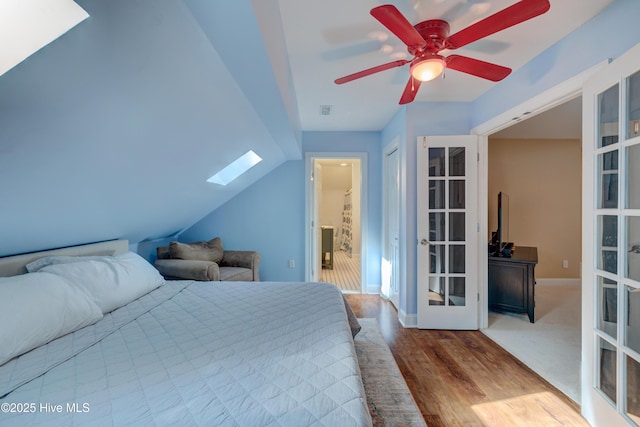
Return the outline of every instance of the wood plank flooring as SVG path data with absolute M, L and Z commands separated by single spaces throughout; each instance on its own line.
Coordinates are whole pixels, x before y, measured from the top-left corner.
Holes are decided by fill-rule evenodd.
M 344 291 L 348 291 L 361 292 L 360 265 L 360 255 L 354 255 L 350 258 L 345 251 L 337 250 L 334 253 L 334 261 L 333 269 L 322 268 L 320 276 L 320 281 L 334 284 Z
M 358 317 L 375 317 L 402 373 L 429 427 L 474 426 L 546 426 L 589 426 L 581 416 L 579 406 L 479 331 L 434 331 L 403 328 L 397 319 L 397 312 L 392 304 L 375 295 L 347 294 L 346 298 Z

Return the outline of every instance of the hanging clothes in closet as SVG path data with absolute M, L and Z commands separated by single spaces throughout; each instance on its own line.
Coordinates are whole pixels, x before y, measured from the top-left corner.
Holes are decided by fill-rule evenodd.
M 350 189 L 345 192 L 345 198 L 344 203 L 342 224 L 341 239 L 341 244 L 340 249 L 346 252 L 350 258 L 352 254 L 352 189 Z

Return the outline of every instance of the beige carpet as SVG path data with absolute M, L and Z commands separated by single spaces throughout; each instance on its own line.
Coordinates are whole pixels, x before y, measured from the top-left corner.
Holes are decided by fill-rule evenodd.
M 426 426 L 421 414 L 383 337 L 379 329 L 377 320 L 373 318 L 358 319 L 363 329 L 356 336 L 354 341 L 369 407 L 374 426 L 400 426 L 405 427 Z
M 530 323 L 526 315 L 489 312 L 489 328 L 481 331 L 520 360 L 573 400 L 580 404 L 581 328 L 581 286 L 554 284 L 551 280 L 545 283 L 536 285 L 535 312 L 535 323 Z

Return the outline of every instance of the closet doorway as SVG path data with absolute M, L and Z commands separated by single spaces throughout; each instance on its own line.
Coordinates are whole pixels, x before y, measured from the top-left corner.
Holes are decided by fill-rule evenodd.
M 313 253 L 311 265 L 312 273 L 311 280 L 335 284 L 345 293 L 363 293 L 363 279 L 362 268 L 364 255 L 363 251 L 362 196 L 363 189 L 362 182 L 362 158 L 344 157 L 315 157 L 311 159 L 311 205 L 309 210 L 311 215 L 310 252 Z

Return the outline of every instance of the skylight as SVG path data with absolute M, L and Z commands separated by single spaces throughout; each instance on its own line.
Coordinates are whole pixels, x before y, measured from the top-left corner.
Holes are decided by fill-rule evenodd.
M 220 171 L 208 179 L 207 182 L 223 185 L 223 186 L 228 184 L 237 178 L 263 159 L 254 152 L 255 151 L 250 150 Z
M 0 76 L 37 51 L 68 31 L 89 16 L 86 12 L 72 0 L 0 0 L 0 40 L 4 43 L 0 43 Z

